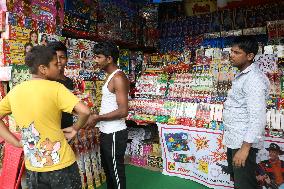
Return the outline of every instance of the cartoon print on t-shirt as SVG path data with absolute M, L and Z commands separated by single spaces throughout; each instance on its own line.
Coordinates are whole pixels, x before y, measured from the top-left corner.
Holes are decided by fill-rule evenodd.
M 30 127 L 24 128 L 22 130 L 22 143 L 24 147 L 24 151 L 25 155 L 30 162 L 31 166 L 41 168 L 39 167 L 43 167 L 43 163 L 41 161 L 41 156 L 39 151 L 37 147 L 37 145 L 40 139 L 40 135 L 38 131 L 36 129 L 34 125 L 34 122 L 33 122 L 28 126 Z
M 41 142 L 40 146 L 40 150 L 42 154 L 43 159 L 42 159 L 44 163 L 44 166 L 51 166 L 51 165 L 59 163 L 60 157 L 58 152 L 61 146 L 60 147 L 60 142 L 53 142 L 48 138 L 46 138 L 45 141 Z
M 24 152 L 27 160 L 30 162 L 31 166 L 38 168 L 41 168 L 45 166 L 51 166 L 60 162 L 59 150 L 61 146 L 60 142 L 57 141 L 53 142 L 48 138 L 41 142 L 39 142 L 41 139 L 40 134 L 36 129 L 34 123 L 31 123 L 28 128 L 23 128 L 22 131 L 22 143 L 24 147 Z

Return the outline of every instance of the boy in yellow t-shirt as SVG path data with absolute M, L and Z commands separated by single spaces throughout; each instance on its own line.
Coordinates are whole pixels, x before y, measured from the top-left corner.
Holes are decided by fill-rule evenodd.
M 26 55 L 25 63 L 29 66 L 33 76 L 32 80 L 21 83 L 11 90 L 0 103 L 0 136 L 13 145 L 19 147 L 23 147 L 25 156 L 25 163 L 27 171 L 27 180 L 28 188 L 34 188 L 43 189 L 48 188 L 57 189 L 82 189 L 81 181 L 74 153 L 69 145 L 67 141 L 73 138 L 77 132 L 85 123 L 89 117 L 90 111 L 83 103 L 66 88 L 61 84 L 53 80 L 57 80 L 59 75 L 59 71 L 56 52 L 43 46 L 36 46 Z M 14 115 L 17 125 L 21 128 L 22 137 L 21 142 L 11 133 L 2 120 L 3 117 L 11 113 Z M 78 120 L 74 125 L 61 130 L 61 118 L 62 112 L 75 113 L 78 115 Z

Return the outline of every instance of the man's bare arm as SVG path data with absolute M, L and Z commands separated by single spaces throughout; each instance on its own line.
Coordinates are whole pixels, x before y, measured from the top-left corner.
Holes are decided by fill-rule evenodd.
M 70 140 L 75 137 L 79 129 L 83 127 L 87 121 L 90 115 L 90 110 L 84 103 L 80 102 L 77 104 L 76 104 L 74 108 L 72 113 L 78 115 L 78 119 L 77 119 L 76 123 L 73 124 L 73 126 L 68 127 L 64 129 L 63 130 L 65 137 L 69 140 Z
M 88 119 L 90 115 L 90 110 L 84 103 L 80 102 L 79 103 L 75 105 L 73 112 L 74 114 L 78 115 L 78 119 L 77 120 L 75 124 L 74 122 L 74 126 L 76 130 L 78 130 L 84 126 Z

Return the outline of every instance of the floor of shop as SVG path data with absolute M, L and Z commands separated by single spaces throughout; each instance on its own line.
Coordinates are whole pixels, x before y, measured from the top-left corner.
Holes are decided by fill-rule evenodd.
M 176 177 L 172 177 L 164 175 L 161 172 L 153 171 L 138 167 L 130 165 L 127 165 L 126 167 L 127 185 L 127 189 L 178 189 L 176 188 L 183 189 L 208 189 L 208 188 L 202 185 L 192 181 Z M 106 189 L 106 183 L 97 189 Z

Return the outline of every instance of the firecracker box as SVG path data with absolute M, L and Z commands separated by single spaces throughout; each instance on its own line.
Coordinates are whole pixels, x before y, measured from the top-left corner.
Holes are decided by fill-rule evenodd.
M 89 90 L 87 89 L 91 90 L 94 90 L 95 89 L 95 85 L 94 81 L 85 81 L 86 89 Z
M 151 144 L 143 144 L 142 147 L 143 151 L 143 155 L 147 155 L 153 152 L 153 145 Z
M 160 155 L 152 154 L 151 154 L 147 156 L 147 165 L 151 167 L 161 168 L 162 170 L 163 166 L 163 161 Z
M 9 54 L 5 53 L 6 54 L 2 54 L 0 57 L 0 63 L 1 61 L 4 65 L 15 64 L 24 64 L 25 60 L 25 57 L 24 53 L 17 53 Z
M 26 27 L 25 20 L 29 17 L 25 17 L 24 15 L 19 14 L 19 12 L 7 12 L 9 11 L 5 12 L 5 24 L 6 26 L 9 25 L 21 27 Z
M 16 26 L 6 25 L 6 27 L 4 28 L 6 28 L 5 32 L 2 33 L 1 38 L 5 39 L 24 40 L 29 40 L 30 36 L 30 34 L 31 30 L 23 28 Z
M 0 39 L 0 52 L 3 53 L 9 54 L 14 53 L 24 53 L 25 49 L 25 44 L 29 42 L 26 40 L 14 40 Z
M 142 141 L 134 140 L 131 142 L 131 148 L 130 146 L 131 150 L 131 154 L 134 155 L 143 156 L 143 150 L 142 145 L 143 145 Z
M 142 156 L 141 156 L 134 155 L 130 157 L 130 163 L 134 165 L 141 166 L 146 166 L 147 164 L 147 158 Z
M 152 144 L 153 148 L 153 151 L 151 151 L 155 154 L 161 154 L 161 145 L 157 143 L 153 143 L 155 144 Z

